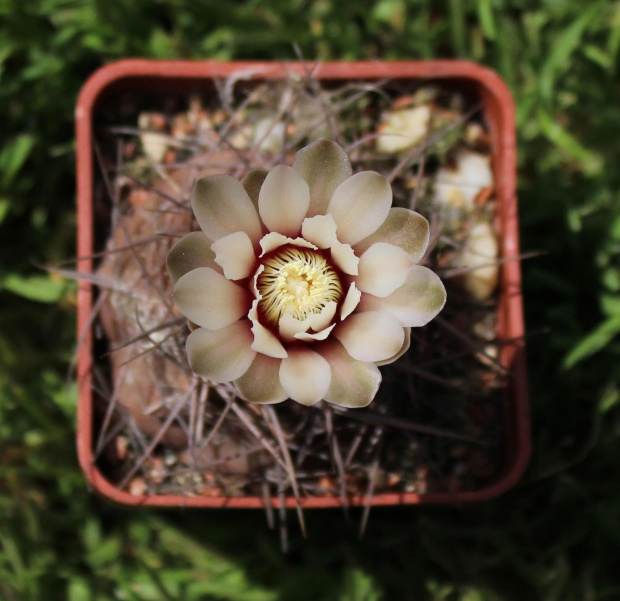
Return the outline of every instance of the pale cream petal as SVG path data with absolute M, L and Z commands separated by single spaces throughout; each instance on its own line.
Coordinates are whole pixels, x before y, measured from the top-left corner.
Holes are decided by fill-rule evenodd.
M 328 362 L 319 354 L 302 345 L 289 348 L 289 356 L 282 361 L 279 372 L 281 385 L 291 399 L 305 405 L 312 405 L 321 400 L 328 390 L 331 379 L 331 372 Z
M 233 280 L 243 279 L 249 277 L 252 273 L 256 264 L 256 258 L 253 246 L 251 240 L 245 232 L 239 231 L 220 238 L 212 244 L 212 249 L 216 255 L 215 262 L 220 265 L 226 278 Z
M 355 310 L 359 303 L 361 298 L 361 293 L 356 287 L 355 283 L 351 283 L 348 291 L 341 308 L 341 320 L 344 320 L 346 318 Z
M 223 175 L 216 175 L 199 179 L 193 188 L 191 200 L 192 208 L 198 222 L 205 235 L 212 240 L 217 240 L 233 232 L 242 231 L 247 233 L 253 244 L 257 244 L 261 237 L 262 231 L 259 218 L 256 210 L 242 184 L 231 176 Z
M 276 358 L 283 358 L 287 357 L 287 351 L 277 337 L 268 329 L 263 326 L 258 320 L 258 314 L 257 310 L 258 300 L 254 300 L 251 308 L 248 314 L 252 324 L 252 332 L 254 336 L 254 340 L 252 344 L 252 349 L 260 353 Z
M 260 257 L 262 257 L 267 253 L 272 251 L 281 246 L 288 244 L 304 248 L 309 248 L 314 250 L 318 249 L 315 245 L 301 238 L 291 238 L 276 232 L 272 232 L 265 235 L 260 241 L 260 246 L 262 250 Z
M 331 249 L 331 256 L 335 264 L 342 271 L 350 275 L 357 275 L 359 260 L 350 245 L 341 243 L 337 238 L 336 227 L 336 223 L 331 215 L 318 215 L 311 218 L 304 219 L 301 232 L 304 239 L 314 244 L 321 249 Z
M 314 244 L 321 249 L 325 249 L 329 248 L 338 241 L 336 233 L 337 226 L 332 215 L 318 215 L 304 219 L 302 225 L 301 234 L 304 239 Z
M 279 376 L 279 372 L 281 360 L 258 353 L 253 362 L 249 368 L 243 376 L 235 381 L 234 383 L 241 397 L 248 401 L 255 403 L 268 404 L 280 403 L 288 398 L 287 394 L 281 386 Z
M 403 344 L 400 350 L 393 356 L 385 360 L 376 362 L 376 365 L 379 366 L 386 365 L 396 361 L 398 359 L 404 354 L 406 353 L 410 346 L 411 338 L 411 328 L 406 327 L 404 328 L 405 338 Z
M 303 332 L 295 334 L 294 339 L 300 340 L 308 342 L 315 341 L 321 341 L 326 339 L 334 328 L 335 328 L 336 324 L 332 324 L 332 325 L 328 327 L 321 331 L 315 333 L 309 332 Z
M 402 325 L 396 318 L 387 312 L 379 311 L 369 311 L 371 312 L 356 313 L 350 316 L 338 326 L 334 335 L 339 339 L 349 354 L 355 359 L 366 362 L 378 362 L 393 356 L 401 349 L 405 336 Z
M 354 248 L 356 254 L 360 256 L 371 246 L 378 242 L 384 242 L 401 248 L 408 253 L 413 263 L 418 263 L 425 255 L 430 239 L 429 222 L 420 214 L 405 208 L 398 207 L 390 209 L 386 219 L 376 232 L 360 241 Z
M 280 338 L 290 342 L 294 339 L 294 335 L 298 333 L 307 331 L 309 329 L 310 325 L 309 319 L 299 320 L 287 313 L 280 318 L 278 325 Z
M 286 350 L 276 336 L 269 330 L 256 321 L 252 321 L 252 332 L 254 336 L 254 340 L 252 344 L 252 349 L 265 355 L 276 358 L 286 358 L 288 355 Z
M 257 281 L 260 274 L 265 270 L 264 265 L 260 265 L 256 271 L 254 275 L 251 280 L 252 286 L 251 284 L 251 289 L 255 299 L 262 299 L 262 296 L 257 286 Z
M 309 217 L 325 213 L 330 200 L 337 187 L 351 175 L 352 171 L 349 159 L 343 149 L 337 144 L 331 141 L 323 139 L 313 143 L 299 151 L 296 156 L 293 167 L 298 171 L 309 185 L 310 193 L 310 205 L 307 213 Z
M 384 298 L 379 298 L 369 294 L 363 294 L 358 310 L 363 311 L 372 311 L 377 310 L 389 312 L 399 320 L 403 326 L 412 327 L 417 327 L 425 325 L 439 313 L 445 304 L 446 298 L 445 287 L 437 275 L 429 269 L 415 264 L 411 269 L 404 284 L 390 295 Z
M 265 169 L 255 169 L 248 172 L 241 182 L 249 197 L 258 212 L 258 199 L 260 190 L 269 171 Z
M 334 339 L 321 347 L 320 353 L 329 363 L 332 375 L 330 386 L 324 397 L 325 401 L 344 407 L 351 408 L 365 407 L 374 399 L 382 379 L 381 373 L 375 363 L 357 361 L 350 356 L 339 342 Z
M 260 216 L 266 227 L 272 232 L 278 232 L 287 236 L 295 236 L 299 233 L 302 222 L 306 215 L 310 200 L 308 185 L 298 172 L 291 167 L 280 165 L 271 170 L 267 176 L 260 190 L 258 203 Z
M 180 277 L 193 270 L 199 267 L 209 267 L 218 271 L 221 271 L 220 267 L 215 263 L 215 254 L 211 248 L 211 241 L 200 231 L 187 234 L 174 244 L 167 255 L 166 264 L 168 272 L 173 283 L 176 283 Z
M 336 242 L 331 248 L 331 257 L 337 267 L 342 271 L 350 275 L 358 275 L 358 268 L 360 259 L 355 254 L 351 246 L 347 244 Z
M 335 315 L 337 308 L 337 303 L 333 301 L 328 301 L 319 314 L 315 314 L 311 315 L 311 324 L 310 326 L 313 331 L 317 332 L 328 326 L 332 321 Z
M 388 296 L 404 283 L 413 264 L 409 255 L 402 248 L 381 242 L 378 242 L 370 247 L 359 259 L 359 275 L 356 281 L 357 286 L 362 292 L 381 297 Z
M 376 231 L 386 219 L 392 202 L 392 190 L 385 177 L 376 172 L 366 171 L 355 174 L 343 182 L 335 191 L 327 209 L 332 215 L 337 225 L 337 233 L 339 241 L 352 245 L 356 244 Z
M 217 383 L 229 382 L 238 379 L 248 370 L 257 353 L 251 349 L 252 337 L 249 321 L 244 319 L 229 325 L 216 331 L 200 328 L 192 332 L 187 339 L 187 351 L 188 359 L 191 369 L 201 376 Z
M 329 301 L 323 308 L 320 313 L 315 314 L 311 314 L 304 320 L 299 320 L 287 313 L 280 318 L 279 324 L 279 333 L 282 338 L 287 341 L 292 341 L 296 334 L 308 332 L 310 330 L 318 332 L 326 328 L 331 322 L 335 314 L 337 307 L 337 303 L 333 301 Z
M 197 325 L 212 330 L 220 329 L 234 322 L 247 313 L 250 306 L 250 296 L 247 292 L 211 268 L 200 267 L 183 275 L 176 283 L 174 289 L 174 301 L 179 311 Z

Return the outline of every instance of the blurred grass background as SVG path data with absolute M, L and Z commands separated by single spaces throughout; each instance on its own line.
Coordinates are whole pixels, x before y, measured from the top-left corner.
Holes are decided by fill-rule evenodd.
M 619 90 L 620 2 L 571 0 L 271 0 L 0 0 L 0 599 L 24 601 L 270 600 L 274 599 L 364 601 L 379 599 L 450 600 L 620 600 L 620 389 L 620 115 Z M 308 59 L 468 58 L 496 69 L 509 84 L 517 100 L 519 140 L 519 192 L 523 250 L 547 253 L 523 263 L 535 456 L 522 483 L 504 497 L 475 507 L 374 509 L 362 543 L 336 510 L 308 512 L 309 541 L 303 542 L 293 526 L 292 552 L 283 557 L 276 534 L 268 530 L 262 512 L 132 510 L 92 497 L 78 468 L 74 450 L 75 388 L 65 382 L 75 343 L 73 286 L 39 269 L 75 255 L 73 107 L 81 84 L 99 66 L 122 57 L 252 59 L 295 59 L 294 43 Z

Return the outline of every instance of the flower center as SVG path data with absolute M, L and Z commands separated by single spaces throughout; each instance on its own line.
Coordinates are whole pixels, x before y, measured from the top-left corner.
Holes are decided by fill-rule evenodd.
M 340 280 L 335 270 L 319 252 L 292 246 L 286 246 L 279 249 L 263 262 L 264 270 L 257 278 L 256 285 L 262 298 L 259 302 L 259 308 L 270 324 L 276 325 L 285 313 L 301 321 L 314 313 L 319 314 L 329 301 L 337 302 L 341 299 L 343 291 Z

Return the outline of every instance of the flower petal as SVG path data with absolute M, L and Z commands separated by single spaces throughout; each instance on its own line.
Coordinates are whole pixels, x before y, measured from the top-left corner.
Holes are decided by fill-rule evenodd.
M 350 356 L 338 341 L 333 340 L 321 347 L 321 353 L 329 363 L 332 375 L 330 386 L 324 397 L 326 401 L 343 407 L 352 408 L 365 407 L 372 401 L 376 394 L 382 379 L 381 373 L 375 363 L 357 361 Z
M 310 326 L 313 331 L 318 332 L 327 327 L 333 319 L 335 315 L 337 307 L 337 303 L 333 301 L 328 301 L 319 314 L 313 314 Z
M 340 341 L 350 355 L 355 359 L 366 362 L 374 362 L 381 361 L 393 356 L 401 349 L 405 336 L 402 326 L 398 320 L 389 313 L 380 311 L 372 311 L 353 314 L 338 327 L 334 334 Z
M 201 376 L 217 383 L 229 382 L 242 376 L 249 368 L 257 353 L 251 349 L 252 337 L 249 320 L 241 320 L 215 331 L 202 328 L 192 331 L 187 340 L 187 351 L 188 359 L 191 369 Z
M 245 232 L 239 231 L 220 238 L 213 243 L 211 248 L 216 254 L 215 262 L 222 267 L 225 277 L 231 280 L 236 280 L 243 279 L 250 276 L 255 267 L 256 259 L 252 242 Z
M 376 232 L 358 243 L 354 249 L 357 255 L 361 256 L 369 247 L 378 242 L 384 242 L 401 248 L 408 253 L 413 262 L 417 263 L 423 258 L 428 246 L 430 238 L 429 222 L 420 214 L 405 208 L 398 207 L 390 209 L 386 219 Z
M 276 232 L 272 232 L 265 235 L 260 241 L 260 246 L 262 250 L 260 257 L 262 257 L 267 253 L 277 248 L 286 244 L 291 244 L 299 247 L 308 248 L 316 250 L 316 246 L 302 238 L 291 238 Z
M 291 167 L 280 165 L 271 170 L 267 176 L 260 190 L 258 202 L 260 216 L 263 222 L 271 232 L 278 232 L 287 236 L 295 236 L 299 233 L 301 225 L 309 206 L 310 196 L 308 185 L 302 177 Z
M 332 215 L 319 215 L 303 220 L 301 232 L 304 239 L 314 244 L 321 249 L 331 248 L 331 257 L 338 267 L 345 273 L 352 275 L 358 275 L 358 266 L 359 260 L 350 245 L 341 243 L 338 239 L 336 233 L 336 224 Z
M 304 332 L 308 330 L 310 326 L 308 318 L 302 321 L 297 319 L 286 312 L 280 319 L 278 323 L 280 337 L 285 340 L 292 341 L 296 333 Z
M 301 175 L 308 184 L 310 192 L 310 205 L 306 214 L 311 217 L 320 214 L 324 214 L 335 190 L 341 183 L 351 175 L 352 171 L 348 156 L 339 145 L 331 141 L 323 139 L 315 142 L 304 148 L 297 153 L 293 166 Z
M 376 362 L 376 366 L 381 366 L 389 364 L 394 362 L 407 352 L 410 346 L 411 338 L 411 328 L 407 327 L 404 328 L 405 338 L 403 344 L 400 350 L 393 356 L 387 359 L 380 361 Z
M 249 294 L 244 290 L 211 268 L 200 267 L 183 275 L 176 283 L 174 289 L 174 301 L 179 311 L 193 322 L 202 327 L 212 330 L 218 330 L 236 321 L 247 312 L 249 305 Z
M 343 320 L 349 316 L 355 309 L 358 305 L 360 301 L 361 297 L 361 292 L 356 288 L 355 283 L 351 282 L 350 286 L 344 301 L 341 307 L 341 320 Z
M 281 385 L 291 399 L 305 405 L 311 405 L 321 400 L 328 390 L 331 379 L 331 372 L 328 362 L 319 354 L 303 346 L 298 346 L 289 349 L 289 356 L 282 361 L 279 372 Z
M 284 358 L 288 356 L 287 352 L 280 341 L 271 331 L 266 328 L 259 322 L 257 308 L 258 304 L 258 300 L 254 300 L 251 308 L 248 314 L 249 319 L 251 320 L 252 326 L 251 330 L 254 335 L 254 340 L 252 344 L 252 349 L 260 353 L 276 358 Z
M 313 341 L 321 341 L 326 339 L 334 328 L 335 328 L 336 324 L 332 324 L 332 325 L 318 332 L 314 333 L 303 332 L 295 334 L 294 339 L 300 340 L 308 342 Z
M 390 295 L 384 298 L 380 298 L 364 293 L 359 307 L 359 311 L 387 311 L 396 317 L 404 327 L 417 327 L 425 325 L 439 313 L 445 304 L 446 298 L 446 293 L 444 285 L 436 274 L 426 267 L 413 265 L 404 284 Z
M 287 399 L 288 395 L 281 386 L 279 376 L 279 372 L 281 360 L 258 353 L 250 367 L 242 377 L 233 382 L 241 396 L 246 400 L 254 403 L 269 404 L 279 403 Z
M 245 231 L 254 244 L 257 244 L 262 234 L 260 222 L 255 209 L 247 193 L 239 181 L 230 176 L 224 175 L 216 175 L 199 179 L 193 188 L 191 202 L 193 211 L 201 228 L 208 238 L 214 241 L 231 233 L 239 231 Z
M 256 321 L 252 321 L 252 332 L 254 336 L 254 340 L 252 344 L 252 349 L 258 352 L 268 356 L 281 359 L 287 357 L 288 353 L 276 336 L 269 330 Z
M 282 338 L 288 341 L 293 341 L 297 334 L 306 332 L 311 329 L 315 332 L 319 332 L 325 329 L 331 322 L 335 314 L 337 307 L 337 303 L 333 301 L 329 301 L 323 308 L 320 313 L 314 314 L 310 314 L 305 320 L 299 320 L 287 313 L 280 318 L 279 325 L 279 333 Z
M 255 169 L 248 172 L 245 177 L 241 181 L 241 183 L 258 212 L 258 199 L 260 190 L 269 171 L 265 169 Z
M 332 215 L 337 225 L 338 239 L 342 242 L 353 245 L 375 232 L 386 219 L 392 202 L 392 190 L 385 177 L 376 172 L 366 171 L 355 174 L 343 182 L 335 191 L 327 209 Z
M 317 215 L 313 217 L 309 217 L 303 220 L 301 232 L 303 238 L 308 241 L 314 244 L 321 249 L 326 249 L 331 247 L 338 240 L 336 234 L 337 226 L 332 215 Z
M 390 294 L 404 283 L 412 265 L 410 257 L 403 249 L 383 242 L 378 242 L 370 247 L 360 258 L 359 265 L 359 275 L 356 281 L 357 287 L 363 292 L 372 294 L 379 297 L 384 297 Z
M 358 275 L 359 271 L 359 259 L 355 254 L 351 246 L 347 244 L 336 242 L 331 248 L 331 258 L 340 270 L 350 275 Z
M 200 231 L 187 234 L 174 244 L 167 255 L 166 264 L 168 272 L 173 283 L 176 283 L 180 277 L 193 270 L 199 267 L 210 267 L 220 272 L 220 268 L 215 262 L 215 254 L 211 248 L 211 241 Z
M 262 299 L 262 296 L 257 286 L 257 281 L 260 274 L 265 270 L 264 265 L 260 264 L 251 280 L 251 291 L 255 299 Z

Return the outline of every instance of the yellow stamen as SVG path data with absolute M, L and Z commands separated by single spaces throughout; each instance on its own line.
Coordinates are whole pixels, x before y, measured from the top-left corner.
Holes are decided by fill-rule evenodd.
M 321 254 L 314 251 L 293 246 L 286 246 L 263 262 L 264 269 L 257 279 L 256 286 L 262 298 L 259 303 L 259 307 L 269 323 L 276 326 L 283 314 L 289 314 L 293 317 L 302 321 L 312 314 L 319 314 L 329 301 L 337 302 L 341 299 L 343 291 L 341 283 L 336 272 Z

